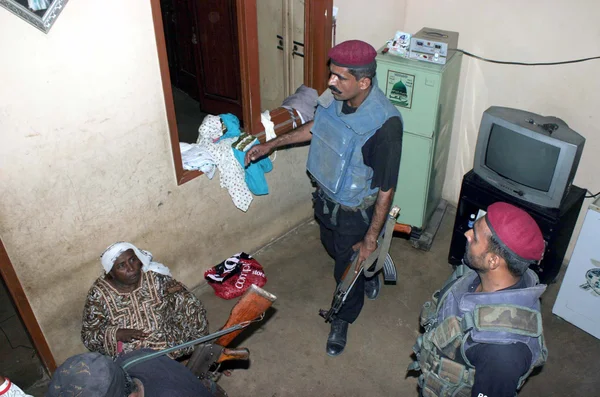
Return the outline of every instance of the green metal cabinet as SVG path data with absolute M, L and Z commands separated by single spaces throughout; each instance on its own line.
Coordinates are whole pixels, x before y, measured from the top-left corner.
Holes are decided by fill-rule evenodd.
M 404 122 L 403 146 L 397 187 L 393 203 L 402 209 L 398 222 L 418 227 L 425 228 L 433 213 L 440 203 L 442 190 L 446 172 L 462 56 L 456 53 L 443 65 L 434 64 L 405 58 L 389 54 L 382 54 L 380 49 L 377 59 L 377 83 L 379 87 L 402 114 Z

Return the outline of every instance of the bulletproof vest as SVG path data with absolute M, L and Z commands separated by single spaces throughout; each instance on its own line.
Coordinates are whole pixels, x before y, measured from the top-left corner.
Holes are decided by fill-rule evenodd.
M 529 349 L 532 355 L 532 363 L 528 371 L 519 379 L 518 390 L 534 368 L 545 363 L 548 354 L 543 337 L 539 298 L 546 289 L 546 285 L 539 285 L 538 276 L 530 269 L 523 275 L 527 288 L 503 290 L 490 293 L 479 293 L 469 292 L 469 287 L 478 276 L 474 271 L 461 264 L 441 290 L 433 294 L 432 301 L 425 303 L 421 312 L 420 321 L 426 332 L 418 338 L 414 348 L 417 360 L 409 366 L 408 370 L 420 370 L 419 384 L 423 396 L 471 396 L 471 388 L 474 383 L 476 369 L 467 358 L 467 350 L 480 343 L 508 344 L 519 342 L 524 343 Z
M 362 153 L 362 147 L 390 117 L 401 117 L 400 113 L 389 101 L 373 80 L 373 86 L 368 96 L 353 114 L 342 114 L 343 102 L 335 100 L 329 89 L 318 99 L 318 107 L 316 112 L 307 164 L 307 169 L 317 183 L 327 196 L 335 202 L 348 207 L 359 207 L 366 197 L 376 194 L 379 190 L 370 188 L 374 170 L 364 164 Z

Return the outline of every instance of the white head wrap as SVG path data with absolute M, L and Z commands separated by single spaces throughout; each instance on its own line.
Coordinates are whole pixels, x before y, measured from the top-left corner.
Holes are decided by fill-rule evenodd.
M 130 243 L 124 242 L 117 242 L 108 247 L 101 256 L 101 263 L 106 273 L 110 273 L 115 261 L 121 254 L 130 249 L 132 249 L 137 257 L 143 263 L 142 270 L 143 272 L 152 271 L 164 275 L 171 276 L 169 268 L 160 263 L 152 261 L 153 257 L 151 253 L 147 251 L 138 249 L 137 247 Z

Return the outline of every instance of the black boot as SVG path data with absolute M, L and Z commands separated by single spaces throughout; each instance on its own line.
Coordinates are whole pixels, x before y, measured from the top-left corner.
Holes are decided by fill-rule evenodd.
M 379 273 L 369 279 L 365 279 L 364 290 L 365 290 L 365 294 L 368 299 L 373 300 L 377 298 L 379 294 L 381 285 L 380 282 L 379 277 Z
M 345 347 L 347 339 L 347 335 L 348 327 L 349 323 L 343 320 L 337 318 L 333 318 L 331 325 L 331 330 L 329 334 L 326 347 L 326 351 L 329 356 L 336 356 L 342 353 Z

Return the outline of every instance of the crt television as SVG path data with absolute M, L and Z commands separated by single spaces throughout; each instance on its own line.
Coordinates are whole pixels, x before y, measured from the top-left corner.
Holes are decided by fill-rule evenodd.
M 555 117 L 548 117 L 521 110 L 504 107 L 492 106 L 483 113 L 475 151 L 473 171 L 487 182 L 503 192 L 530 203 L 549 208 L 558 208 L 567 194 L 575 176 L 586 139 L 568 127 L 564 121 Z

